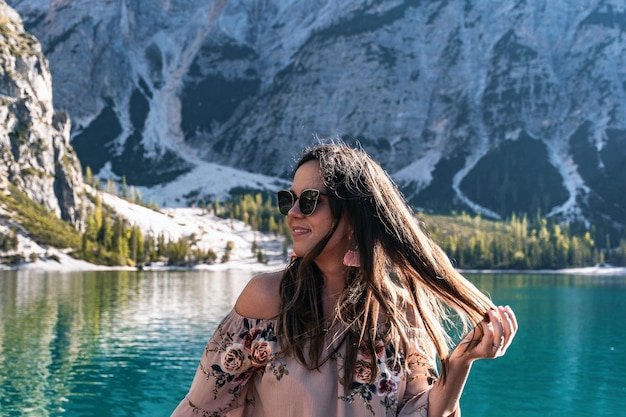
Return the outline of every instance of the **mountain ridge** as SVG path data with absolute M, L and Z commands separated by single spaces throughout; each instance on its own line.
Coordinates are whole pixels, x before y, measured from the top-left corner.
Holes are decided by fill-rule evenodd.
M 414 206 L 433 211 L 472 210 L 498 219 L 522 211 L 609 225 L 622 232 L 626 219 L 625 175 L 626 99 L 625 48 L 626 6 L 617 1 L 505 1 L 495 4 L 485 1 L 351 1 L 336 3 L 309 1 L 223 2 L 161 1 L 146 9 L 142 4 L 83 0 L 66 5 L 39 1 L 10 1 L 45 46 L 54 77 L 56 102 L 70 113 L 73 124 L 72 142 L 83 164 L 104 176 L 111 175 L 154 189 L 194 171 L 204 161 L 286 179 L 295 156 L 318 135 L 359 143 L 391 173 Z M 76 68 L 88 69 L 78 81 Z M 492 187 L 502 188 L 493 199 Z
M 52 104 L 52 88 L 48 62 L 42 52 L 39 42 L 30 34 L 25 32 L 19 15 L 4 2 L 0 1 L 0 118 L 0 191 L 6 194 L 10 193 L 9 184 L 15 185 L 32 200 L 40 204 L 58 217 L 75 226 L 79 226 L 82 220 L 84 203 L 80 162 L 70 143 L 70 122 L 68 114 L 62 111 L 55 111 Z

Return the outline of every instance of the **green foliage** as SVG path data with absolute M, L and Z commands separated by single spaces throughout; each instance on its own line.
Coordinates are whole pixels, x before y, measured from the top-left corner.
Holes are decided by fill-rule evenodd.
M 88 165 L 85 169 L 85 174 L 83 178 L 84 183 L 88 185 L 89 185 L 96 190 L 101 190 L 101 184 L 99 179 L 93 175 L 91 168 Z
M 231 191 L 231 199 L 221 204 L 216 200 L 212 203 L 212 208 L 215 215 L 224 218 L 228 218 L 240 220 L 251 226 L 255 230 L 267 233 L 272 233 L 276 235 L 289 235 L 285 219 L 276 209 L 274 193 L 266 192 L 252 191 L 244 189 L 235 189 Z
M 507 221 L 493 221 L 484 219 L 479 216 L 470 216 L 464 213 L 460 215 L 429 215 L 421 213 L 417 217 L 425 224 L 426 229 L 437 243 L 443 248 L 458 268 L 479 269 L 552 269 L 589 266 L 609 262 L 615 265 L 626 265 L 626 245 L 623 241 L 621 248 L 613 249 L 608 245 L 598 246 L 594 237 L 598 233 L 593 229 L 580 224 L 559 223 L 538 217 L 531 221 L 525 216 L 520 217 L 514 214 Z M 285 256 L 292 242 L 286 218 L 278 213 L 272 194 L 245 190 L 233 191 L 231 200 L 221 203 L 215 200 L 212 205 L 213 211 L 221 217 L 242 220 L 256 230 L 285 236 L 284 250 Z M 228 250 L 222 257 L 222 261 L 229 260 Z M 261 252 L 258 256 L 260 262 L 264 255 Z M 253 244 L 253 251 L 257 253 L 257 247 Z
M 0 233 L 0 251 L 11 251 L 16 250 L 18 245 L 17 231 L 14 227 L 6 234 Z
M 230 259 L 231 253 L 234 248 L 234 242 L 230 241 L 229 240 L 226 244 L 224 253 L 223 254 L 221 260 L 222 263 L 228 262 Z
M 145 237 L 138 226 L 129 224 L 127 220 L 121 218 L 109 208 L 103 204 L 99 196 L 93 197 L 94 209 L 87 217 L 85 231 L 82 237 L 80 256 L 92 263 L 110 265 L 121 265 L 140 266 L 161 260 L 171 266 L 188 267 L 201 263 L 214 264 L 218 256 L 214 250 L 210 249 L 205 251 L 197 247 L 195 234 L 181 237 L 175 240 L 168 240 L 163 233 L 156 236 L 150 234 Z M 226 245 L 226 259 L 229 259 L 234 243 L 229 241 Z M 127 200 L 139 195 L 133 191 L 134 186 L 129 186 Z M 112 189 L 116 188 L 109 183 L 106 188 Z
M 266 264 L 268 261 L 263 251 L 259 249 L 256 253 L 257 257 L 257 262 Z
M 217 258 L 217 254 L 214 250 L 210 249 L 209 248 L 205 255 L 206 257 L 206 263 L 212 264 L 216 262 Z
M 472 217 L 466 214 L 458 216 L 433 216 L 419 215 L 431 237 L 446 251 L 457 267 L 467 269 L 557 269 L 569 267 L 584 267 L 603 263 L 607 254 L 612 256 L 613 252 L 599 250 L 589 231 L 584 229 L 578 233 L 573 232 L 569 224 L 561 224 L 541 218 L 531 222 L 525 217 L 512 216 L 508 221 L 490 221 L 477 216 Z M 614 261 L 619 261 L 618 256 L 613 256 Z
M 278 212 L 275 201 L 274 193 L 266 192 L 254 191 L 243 189 L 236 189 L 231 191 L 231 198 L 221 204 L 217 199 L 213 201 L 210 207 L 215 215 L 224 218 L 236 219 L 243 221 L 249 225 L 255 230 L 265 233 L 270 233 L 284 238 L 284 254 L 286 258 L 288 249 L 292 242 L 290 233 L 286 218 Z M 252 251 L 257 254 L 257 260 L 262 263 L 266 263 L 267 259 L 265 255 L 259 248 L 257 243 L 253 242 Z M 230 254 L 227 250 L 222 257 L 222 262 L 227 262 L 230 258 Z
M 61 248 L 70 248 L 75 249 L 79 247 L 81 239 L 79 233 L 69 224 L 60 219 L 41 205 L 34 202 L 28 196 L 13 185 L 9 185 L 9 194 L 0 193 L 0 201 L 14 217 L 14 222 L 21 225 L 28 233 L 31 238 L 41 244 Z
M 18 264 L 24 261 L 25 259 L 23 255 L 21 254 L 12 254 L 14 255 L 0 257 L 0 264 L 11 265 Z
M 606 262 L 615 265 L 626 265 L 626 240 L 622 239 L 617 246 L 611 247 L 612 235 L 606 234 L 606 238 L 598 240 L 597 236 L 604 230 L 579 224 L 560 223 L 538 217 L 534 219 L 514 215 L 506 221 L 493 221 L 465 214 L 449 216 L 420 214 L 416 216 L 424 224 L 424 228 L 451 258 L 457 267 L 468 269 L 548 269 L 589 266 Z M 193 235 L 170 241 L 163 235 L 144 235 L 139 227 L 118 216 L 112 209 L 104 205 L 97 195 L 87 195 L 92 199 L 93 209 L 87 214 L 82 234 L 40 205 L 33 202 L 22 192 L 11 186 L 9 194 L 0 194 L 0 202 L 13 217 L 13 221 L 18 224 L 38 243 L 55 247 L 73 249 L 73 255 L 96 264 L 111 265 L 142 265 L 161 260 L 173 266 L 189 266 L 200 263 L 212 264 L 218 260 L 218 255 L 213 249 L 203 250 L 197 247 Z M 258 231 L 284 236 L 284 254 L 287 255 L 291 240 L 286 218 L 278 213 L 272 193 L 237 191 L 231 199 L 221 203 L 217 199 L 205 207 L 223 218 L 242 220 Z M 17 232 L 14 228 L 9 234 L 0 235 L 0 250 L 6 251 L 17 248 Z M 123 183 L 122 190 L 129 200 L 142 200 L 139 192 Z M 267 263 L 267 257 L 256 241 L 252 244 L 252 251 L 260 263 Z M 221 263 L 229 261 L 235 244 L 228 240 L 220 258 Z M 86 181 L 96 182 L 89 168 L 86 169 Z M 117 186 L 108 182 L 107 188 L 117 194 Z
M 168 265 L 175 266 L 183 266 L 187 264 L 188 256 L 191 249 L 189 240 L 181 236 L 178 240 L 173 242 L 171 241 L 166 244 L 165 251 L 165 255 L 168 259 Z
M 130 225 L 127 220 L 120 217 L 109 208 L 103 205 L 101 198 L 97 195 L 93 197 L 94 207 L 93 211 L 89 213 L 86 219 L 84 232 L 81 239 L 80 251 L 75 254 L 91 263 L 114 266 L 119 265 L 128 265 L 133 266 L 155 260 L 153 245 L 154 240 L 145 239 L 139 226 Z
M 93 202 L 93 207 L 86 215 L 82 234 L 67 223 L 61 220 L 43 206 L 32 201 L 29 197 L 14 186 L 10 186 L 10 194 L 0 193 L 0 203 L 7 212 L 11 213 L 12 221 L 20 226 L 25 233 L 39 244 L 53 247 L 70 249 L 72 256 L 98 265 L 119 266 L 130 266 L 141 265 L 160 260 L 166 261 L 170 265 L 187 266 L 199 263 L 214 263 L 218 255 L 211 249 L 203 251 L 193 245 L 194 236 L 180 238 L 174 241 L 168 241 L 162 233 L 157 237 L 150 235 L 144 236 L 141 229 L 120 216 L 111 208 L 105 205 L 97 194 L 85 196 Z M 14 251 L 17 247 L 17 229 L 13 228 L 8 234 L 0 233 L 0 252 Z M 24 255 L 3 256 L 2 263 L 12 263 L 24 261 Z M 229 257 L 234 245 L 230 240 L 225 249 Z M 89 181 L 96 181 L 88 168 L 85 175 Z M 137 197 L 138 194 L 130 194 L 127 198 Z M 108 187 L 113 188 L 109 182 Z

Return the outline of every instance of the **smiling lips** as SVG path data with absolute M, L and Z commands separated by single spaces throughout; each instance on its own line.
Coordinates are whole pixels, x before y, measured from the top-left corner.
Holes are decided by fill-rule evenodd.
M 292 230 L 292 237 L 294 237 L 306 234 L 310 232 L 310 229 L 299 227 L 293 227 Z

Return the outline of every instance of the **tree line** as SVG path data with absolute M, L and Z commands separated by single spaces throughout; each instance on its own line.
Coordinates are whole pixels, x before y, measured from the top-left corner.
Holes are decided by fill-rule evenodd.
M 75 258 L 82 259 L 94 264 L 113 266 L 140 266 L 155 262 L 162 262 L 172 266 L 189 266 L 202 263 L 209 264 L 228 261 L 234 248 L 233 241 L 226 242 L 225 248 L 216 248 L 200 249 L 194 235 L 170 239 L 163 234 L 144 233 L 138 226 L 132 224 L 104 204 L 97 193 L 87 195 L 93 204 L 86 214 L 82 230 L 78 230 L 56 216 L 41 205 L 34 202 L 24 193 L 10 184 L 10 193 L 0 193 L 0 202 L 12 216 L 10 222 L 15 225 L 4 232 L 0 231 L 0 263 L 15 264 L 28 260 L 33 262 L 40 257 L 58 261 L 58 256 L 51 254 L 21 253 L 18 243 L 18 232 L 26 235 L 40 245 L 63 249 Z M 257 259 L 265 262 L 265 256 L 257 246 Z M 220 250 L 220 256 L 216 250 Z
M 94 211 L 87 216 L 84 232 L 81 237 L 81 246 L 76 254 L 81 258 L 89 262 L 98 264 L 140 266 L 156 262 L 162 262 L 172 266 L 190 266 L 200 264 L 213 264 L 217 262 L 227 262 L 234 247 L 234 242 L 228 241 L 223 249 L 222 256 L 218 260 L 218 254 L 213 248 L 201 249 L 197 244 L 196 235 L 182 236 L 176 239 L 167 239 L 163 232 L 155 236 L 153 233 L 144 234 L 140 227 L 130 224 L 128 220 L 105 209 L 99 196 L 94 197 Z
M 507 221 L 490 221 L 477 216 L 462 215 L 442 221 L 434 216 L 429 217 L 421 216 L 427 224 L 427 229 L 435 241 L 439 243 L 459 268 L 476 269 L 557 269 L 572 267 L 584 267 L 607 264 L 618 266 L 626 266 L 626 240 L 622 239 L 616 247 L 599 245 L 592 237 L 595 231 L 576 224 L 554 222 L 542 217 L 530 222 L 527 216 L 513 216 Z
M 531 220 L 526 215 L 514 216 L 505 221 L 494 221 L 464 213 L 448 216 L 416 213 L 418 220 L 430 235 L 446 252 L 458 268 L 469 269 L 553 269 L 591 266 L 605 263 L 617 266 L 626 266 L 626 239 L 622 239 L 617 245 L 612 245 L 608 236 L 604 241 L 598 242 L 592 237 L 597 234 L 593 227 L 577 224 L 561 223 L 538 217 Z M 78 231 L 38 207 L 22 193 L 13 188 L 11 206 L 19 213 L 20 223 L 38 242 L 56 247 L 73 248 L 73 256 L 95 264 L 140 266 L 159 261 L 174 266 L 187 266 L 204 263 L 209 264 L 229 261 L 234 242 L 228 242 L 224 248 L 199 249 L 194 235 L 170 240 L 165 235 L 146 233 L 104 205 L 96 193 L 92 197 L 93 209 L 88 214 L 82 231 Z M 243 221 L 257 231 L 273 234 L 282 240 L 285 260 L 292 242 L 286 218 L 277 211 L 274 193 L 237 189 L 222 203 L 217 198 L 203 205 L 202 209 L 221 218 Z M 118 187 L 110 180 L 106 185 L 107 191 L 133 202 L 157 210 L 156 203 L 143 203 L 139 191 L 122 182 L 121 195 Z M 12 229 L 5 233 L 0 233 L 0 251 L 14 250 L 17 246 L 16 230 Z M 268 262 L 261 247 L 253 241 L 252 250 L 259 262 Z M 85 181 L 100 190 L 99 182 L 88 175 Z
M 466 213 L 439 216 L 422 213 L 416 213 L 418 220 L 429 234 L 446 252 L 458 268 L 469 269 L 558 269 L 570 267 L 582 267 L 606 264 L 618 266 L 626 266 L 626 239 L 622 239 L 617 246 L 611 246 L 608 236 L 603 242 L 597 243 L 593 237 L 597 231 L 578 223 L 558 222 L 539 217 L 531 219 L 526 215 L 513 215 L 509 220 L 497 221 L 487 220 L 478 215 L 472 216 Z M 222 203 L 214 200 L 211 210 L 218 216 L 242 220 L 257 230 L 283 236 L 285 240 L 285 252 L 291 244 L 290 232 L 284 216 L 278 213 L 273 193 L 238 190 L 229 201 Z

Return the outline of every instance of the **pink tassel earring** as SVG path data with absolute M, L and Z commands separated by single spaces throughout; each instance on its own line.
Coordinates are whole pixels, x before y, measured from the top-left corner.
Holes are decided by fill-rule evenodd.
M 343 259 L 343 263 L 345 266 L 354 267 L 360 267 L 360 256 L 357 245 L 349 249 L 345 254 Z

